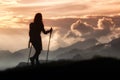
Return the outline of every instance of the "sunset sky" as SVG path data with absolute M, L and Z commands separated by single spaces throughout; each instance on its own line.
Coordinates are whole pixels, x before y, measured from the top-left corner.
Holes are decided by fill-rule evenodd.
M 75 17 L 85 17 L 91 15 L 95 16 L 102 15 L 102 16 L 109 15 L 119 15 L 120 13 L 120 0 L 88 0 L 56 0 L 0 0 L 0 23 L 1 21 L 0 27 L 16 27 L 14 28 L 21 27 L 25 27 L 17 24 L 15 23 L 18 22 L 23 21 L 23 23 L 27 22 L 30 18 L 31 20 L 35 14 L 35 13 L 40 12 L 42 13 L 44 18 L 58 18 Z M 13 26 L 8 26 L 8 24 L 11 25 L 15 25 Z
M 0 37 L 2 37 L 0 41 L 1 47 L 0 45 L 0 49 L 7 49 L 13 51 L 15 51 L 27 47 L 28 35 L 29 24 L 33 19 L 35 14 L 39 12 L 41 12 L 43 15 L 45 25 L 45 29 L 47 27 L 54 27 L 55 30 L 52 39 L 52 43 L 54 44 L 52 47 L 53 49 L 57 47 L 57 48 L 69 45 L 77 41 L 82 41 L 89 38 L 94 38 L 104 43 L 109 41 L 115 38 L 120 36 L 119 30 L 120 32 L 120 26 L 119 22 L 120 18 L 120 0 L 0 0 Z M 48 41 L 48 36 L 42 36 L 44 37 L 43 41 L 46 46 Z M 64 39 L 60 39 L 62 35 L 63 36 L 64 34 Z M 19 41 L 19 43 L 14 43 L 15 41 Z M 8 47 L 13 44 L 13 47 Z M 7 44 L 2 44 L 6 42 L 7 40 Z M 12 38 L 15 37 L 17 38 Z

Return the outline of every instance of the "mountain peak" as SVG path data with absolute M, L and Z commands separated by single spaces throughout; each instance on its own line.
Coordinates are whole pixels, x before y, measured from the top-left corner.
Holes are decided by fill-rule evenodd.
M 80 49 L 86 49 L 95 45 L 97 45 L 95 44 L 99 42 L 95 39 L 88 39 L 84 41 L 79 41 L 69 47 Z
M 110 42 L 111 46 L 111 47 L 118 48 L 119 50 L 120 46 L 120 38 L 116 38 L 118 39 L 115 39 Z

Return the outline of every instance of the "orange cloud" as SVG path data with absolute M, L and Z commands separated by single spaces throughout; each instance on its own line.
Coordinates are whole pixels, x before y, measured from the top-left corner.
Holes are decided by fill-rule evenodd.
M 45 1 L 41 0 L 11 0 L 13 1 L 9 0 L 4 0 L 0 1 L 1 2 L 0 9 L 5 12 L 10 12 L 14 13 L 9 16 L 18 15 L 16 16 L 21 15 L 25 16 L 23 17 L 28 16 L 35 16 L 33 15 L 37 12 L 41 12 L 43 13 L 43 17 L 46 18 L 56 17 L 69 16 L 77 16 L 81 17 L 79 16 L 92 15 L 115 15 L 120 13 L 120 4 L 119 6 L 120 1 L 119 0 L 115 1 L 117 0 L 111 0 L 107 1 L 103 0 L 100 1 L 96 0 L 85 0 L 81 2 L 82 1 L 76 0 L 50 0 L 52 1 L 44 0 Z

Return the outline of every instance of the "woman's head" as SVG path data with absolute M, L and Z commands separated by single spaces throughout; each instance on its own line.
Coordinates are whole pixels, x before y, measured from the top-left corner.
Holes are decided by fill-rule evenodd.
M 41 21 L 42 21 L 42 14 L 40 13 L 38 13 L 35 15 L 34 22 L 38 22 L 37 23 Z

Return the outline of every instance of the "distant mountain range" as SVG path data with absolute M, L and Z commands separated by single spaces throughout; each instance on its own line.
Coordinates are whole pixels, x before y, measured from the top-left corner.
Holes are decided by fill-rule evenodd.
M 118 39 L 115 39 L 110 42 L 105 44 L 101 44 L 97 41 L 98 40 L 92 39 L 86 40 L 82 42 L 78 42 L 66 47 L 62 48 L 60 48 L 54 51 L 50 51 L 49 54 L 49 60 L 69 60 L 67 59 L 72 60 L 82 60 L 94 58 L 100 56 L 104 57 L 108 57 L 119 58 L 120 60 L 120 38 L 116 38 Z M 12 66 L 13 65 L 15 65 L 19 63 L 20 62 L 27 62 L 28 57 L 29 53 L 29 49 L 27 48 L 25 49 L 24 49 L 17 51 L 13 53 L 12 53 L 9 51 L 5 50 L 1 50 L 0 53 L 0 65 L 1 65 L 5 64 L 3 65 L 8 65 L 8 64 Z M 46 60 L 46 55 L 47 51 L 42 51 L 42 53 L 40 55 L 40 60 Z M 31 55 L 33 55 L 34 51 L 34 49 L 32 49 L 32 51 Z M 99 44 L 97 44 L 98 42 Z M 3 67 L 5 66 L 1 66 Z
M 70 59 L 75 60 L 73 59 L 77 60 L 81 60 L 90 59 L 96 56 L 108 57 L 119 58 L 120 58 L 120 38 L 116 38 L 118 39 L 115 39 L 108 43 L 95 45 L 96 42 L 97 44 L 97 41 L 92 41 L 95 42 L 94 45 L 89 46 L 89 43 L 88 46 L 90 47 L 82 49 L 80 48 L 75 48 L 71 46 L 68 47 L 70 50 L 63 53 L 57 56 L 57 59 Z M 81 44 L 79 42 L 72 45 L 76 45 L 75 44 L 79 46 L 78 44 Z

